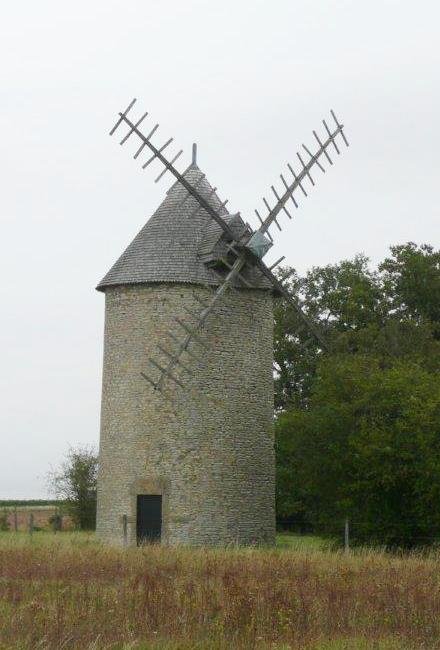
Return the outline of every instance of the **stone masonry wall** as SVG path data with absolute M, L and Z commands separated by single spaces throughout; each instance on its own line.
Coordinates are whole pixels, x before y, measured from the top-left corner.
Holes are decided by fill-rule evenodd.
M 206 300 L 211 291 L 203 287 L 180 284 L 155 284 L 107 288 L 106 305 L 97 530 L 99 538 L 110 543 L 122 544 L 122 515 L 127 514 L 129 543 L 136 543 L 136 494 L 162 494 L 163 508 L 162 542 L 192 544 L 273 543 L 275 534 L 273 420 L 273 330 L 272 297 L 268 291 L 248 290 L 232 291 L 210 316 L 202 336 L 208 351 L 195 344 L 191 348 L 203 361 L 203 366 L 186 355 L 182 358 L 195 374 L 180 373 L 190 388 L 184 391 L 168 379 L 164 396 L 141 377 L 141 371 L 156 377 L 157 372 L 147 361 L 152 355 L 164 365 L 166 358 L 157 351 L 157 343 L 171 351 L 173 343 L 166 333 L 170 329 L 181 339 L 185 333 L 173 319 L 177 316 L 190 325 L 192 320 L 183 307 L 196 312 L 201 308 L 194 295 Z

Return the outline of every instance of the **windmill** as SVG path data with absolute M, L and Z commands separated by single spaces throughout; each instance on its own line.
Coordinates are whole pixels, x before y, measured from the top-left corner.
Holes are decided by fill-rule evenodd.
M 147 113 L 131 120 L 134 99 L 119 116 L 109 135 L 125 126 L 120 145 L 135 141 L 134 160 L 142 160 L 142 170 L 156 162 L 160 167 L 155 183 L 169 173 L 175 180 L 164 202 L 97 287 L 106 294 L 106 322 L 98 500 L 98 535 L 108 541 L 133 543 L 147 539 L 178 543 L 245 543 L 274 541 L 274 472 L 272 427 L 272 295 L 283 298 L 295 312 L 300 325 L 323 350 L 327 349 L 326 339 L 285 286 L 288 275 L 277 277 L 273 272 L 285 257 L 268 266 L 262 260 L 273 244 L 272 226 L 280 227 L 281 212 L 291 219 L 289 203 L 297 210 L 300 194 L 307 196 L 306 182 L 315 186 L 314 171 L 326 172 L 325 164 L 334 165 L 330 153 L 340 154 L 340 142 L 348 146 L 342 125 L 331 110 L 333 127 L 323 120 L 324 136 L 314 131 L 315 151 L 302 144 L 304 152 L 297 152 L 298 167 L 287 165 L 289 175 L 280 173 L 280 189 L 272 185 L 272 204 L 263 196 L 264 213 L 255 209 L 260 226 L 255 230 L 237 213 L 231 215 L 197 165 L 195 144 L 191 165 L 181 173 L 175 165 L 183 150 L 166 158 L 172 138 L 155 145 L 157 124 L 142 132 Z

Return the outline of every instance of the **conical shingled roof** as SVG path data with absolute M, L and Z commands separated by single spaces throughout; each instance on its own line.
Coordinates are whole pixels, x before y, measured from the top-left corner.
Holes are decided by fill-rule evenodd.
M 193 215 L 199 204 L 192 196 L 188 198 L 188 193 L 180 183 L 176 182 L 169 190 L 166 197 L 159 207 L 98 285 L 96 289 L 103 291 L 110 286 L 154 283 L 159 282 L 173 282 L 215 286 L 219 284 L 219 277 L 205 265 L 198 255 L 198 249 L 206 228 L 214 221 L 203 208 Z M 222 215 L 228 215 L 228 211 L 221 207 L 221 202 L 206 179 L 198 183 L 203 174 L 194 163 L 185 173 L 185 179 L 194 186 L 197 182 L 197 191 Z M 255 288 L 268 288 L 267 282 L 262 277 Z

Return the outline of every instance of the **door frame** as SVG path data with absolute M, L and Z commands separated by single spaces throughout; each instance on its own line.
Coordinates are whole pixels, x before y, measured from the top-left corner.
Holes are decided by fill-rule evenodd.
M 167 543 L 169 532 L 169 504 L 170 480 L 159 477 L 152 477 L 147 479 L 144 478 L 135 480 L 130 486 L 129 507 L 128 544 L 133 546 L 137 546 L 137 495 L 156 495 L 162 497 L 162 518 L 161 543 Z

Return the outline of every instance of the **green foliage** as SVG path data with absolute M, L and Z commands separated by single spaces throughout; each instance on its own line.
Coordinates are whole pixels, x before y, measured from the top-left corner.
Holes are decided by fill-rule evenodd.
M 381 287 L 380 277 L 376 272 L 372 272 L 368 267 L 369 259 L 362 255 L 358 255 L 352 260 L 348 260 L 321 268 L 313 268 L 307 275 L 302 284 L 302 289 L 307 308 L 311 316 L 319 319 L 321 323 L 340 331 L 358 329 L 373 324 L 382 324 L 386 313 L 386 303 Z
M 289 515 L 301 506 L 308 520 L 324 530 L 335 533 L 342 530 L 342 522 L 347 515 L 353 521 L 352 531 L 359 541 L 402 545 L 425 541 L 437 535 L 440 527 L 440 382 L 437 376 L 408 361 L 398 361 L 391 367 L 383 368 L 376 357 L 364 355 L 331 356 L 321 363 L 308 409 L 293 409 L 281 415 L 277 420 L 278 495 L 280 515 Z
M 65 503 L 65 509 L 72 519 L 76 526 L 83 530 L 94 529 L 96 524 L 96 491 L 98 458 L 94 449 L 87 447 L 70 448 L 59 471 L 51 474 L 48 479 L 56 495 Z
M 340 333 L 350 333 L 369 326 L 373 329 L 378 329 L 384 324 L 387 305 L 378 274 L 368 270 L 368 259 L 359 255 L 352 260 L 320 268 L 313 268 L 305 278 L 300 278 L 296 273 L 292 274 L 289 288 L 303 307 L 308 316 L 317 323 L 333 344 L 337 343 Z M 275 309 L 274 359 L 279 371 L 275 384 L 275 403 L 277 408 L 284 408 L 293 400 L 297 403 L 305 405 L 311 388 L 318 360 L 322 357 L 322 352 L 316 342 L 310 339 L 310 334 L 290 307 L 283 301 L 279 301 Z
M 391 247 L 392 257 L 385 260 L 379 267 L 383 274 L 385 290 L 392 306 L 400 316 L 419 320 L 427 319 L 434 323 L 440 323 L 440 251 L 435 252 L 431 246 L 425 244 L 420 246 L 411 242 L 404 245 L 395 246 Z
M 276 358 L 280 371 L 277 381 L 277 514 L 313 526 L 315 531 L 335 534 L 342 531 L 342 522 L 347 515 L 352 522 L 352 533 L 358 541 L 391 545 L 427 544 L 440 536 L 440 345 L 437 334 L 440 322 L 440 279 L 439 256 L 431 247 L 408 244 L 391 248 L 392 256 L 381 264 L 377 273 L 368 270 L 368 260 L 360 256 L 351 261 L 313 270 L 303 279 L 296 277 L 291 289 L 303 299 L 306 311 L 326 328 L 332 351 L 324 356 L 316 346 L 306 355 L 282 307 L 276 313 Z

